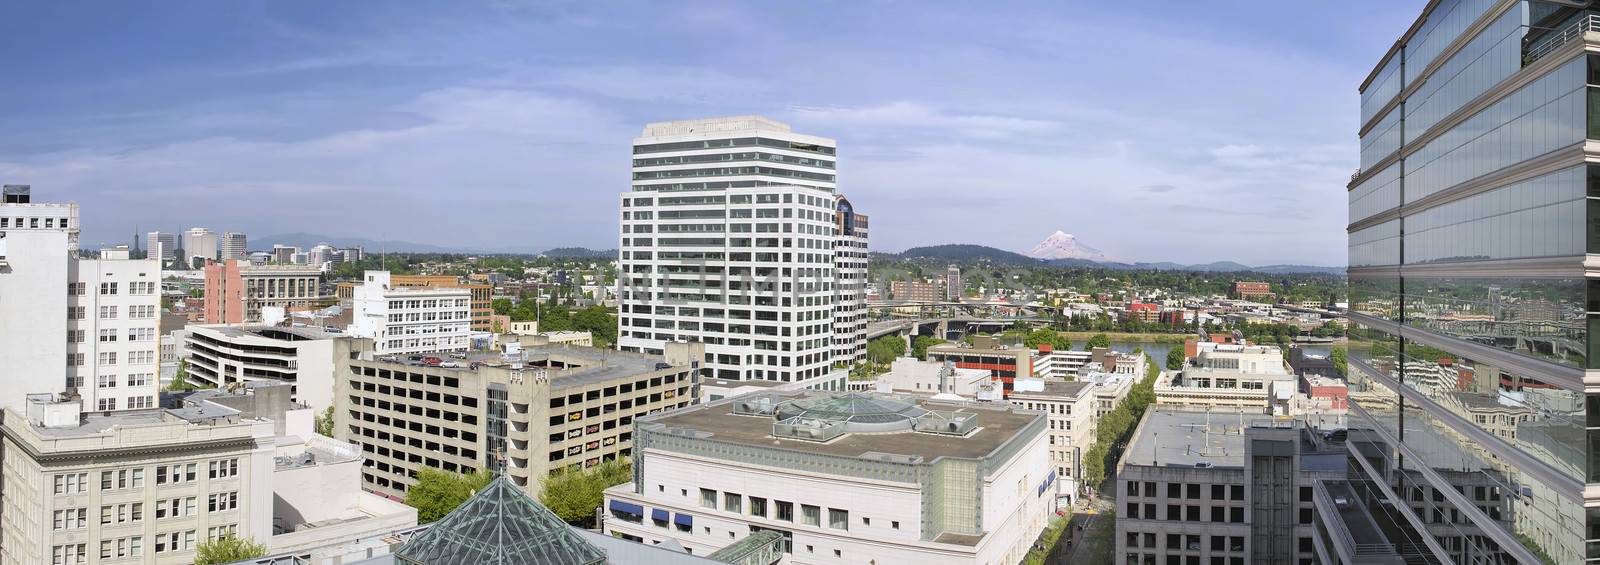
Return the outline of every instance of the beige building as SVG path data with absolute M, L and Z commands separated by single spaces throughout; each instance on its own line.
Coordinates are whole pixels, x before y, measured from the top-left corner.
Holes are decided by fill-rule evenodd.
M 1158 378 L 1154 388 L 1157 403 L 1168 405 L 1235 409 L 1251 413 L 1263 413 L 1290 402 L 1297 387 L 1296 377 L 1286 369 L 1281 350 L 1273 346 L 1224 344 L 1201 342 L 1197 354 L 1181 372 L 1167 373 Z
M 272 491 L 274 422 L 210 404 L 211 409 L 143 410 L 109 414 L 81 412 L 78 400 L 65 401 L 50 395 L 29 395 L 25 414 L 6 409 L 3 428 L 5 487 L 0 507 L 5 519 L 0 529 L 0 563 L 11 565 L 106 563 L 173 564 L 193 563 L 197 544 L 229 534 L 267 544 L 272 533 L 273 503 Z
M 1041 411 L 1048 415 L 1049 449 L 1058 477 L 1057 488 L 1058 498 L 1076 499 L 1086 455 L 1095 438 L 1097 397 L 1095 393 L 1096 383 L 1092 381 L 1069 381 L 1030 379 L 1019 382 L 1010 399 L 1011 403 L 1025 409 Z
M 501 470 L 519 486 L 535 494 L 543 477 L 562 469 L 587 467 L 631 454 L 634 416 L 690 405 L 697 394 L 699 361 L 704 358 L 703 345 L 692 343 L 670 343 L 662 356 L 562 345 L 526 346 L 511 354 L 464 354 L 465 359 L 448 359 L 443 366 L 428 366 L 396 356 L 377 356 L 369 351 L 342 357 L 335 397 L 335 437 L 359 444 L 365 452 L 364 488 L 401 500 L 419 468 L 426 466 L 460 473 L 487 467 Z

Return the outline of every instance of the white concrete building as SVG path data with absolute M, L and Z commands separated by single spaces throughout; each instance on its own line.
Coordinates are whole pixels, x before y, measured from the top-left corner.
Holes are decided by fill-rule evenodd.
M 842 196 L 837 196 L 834 250 L 834 265 L 836 270 L 833 336 L 835 365 L 854 365 L 865 360 L 867 323 L 866 294 L 868 255 L 869 217 L 855 212 L 853 204 Z
M 836 249 L 839 233 L 835 189 L 835 143 L 832 139 L 795 133 L 786 125 L 757 115 L 648 124 L 633 144 L 633 187 L 620 196 L 621 224 L 619 260 L 619 348 L 632 351 L 659 352 L 665 343 L 684 340 L 706 343 L 708 376 L 732 380 L 755 379 L 804 382 L 842 390 L 846 372 L 835 368 Z
M 240 232 L 227 232 L 223 234 L 220 243 L 220 259 L 224 260 L 233 259 L 237 259 L 244 260 L 249 259 L 247 247 L 247 234 Z
M 97 260 L 78 257 L 78 208 L 76 204 L 33 203 L 28 187 L 7 186 L 6 202 L 0 203 L 0 337 L 0 406 L 22 411 L 27 394 L 72 392 L 83 396 L 87 410 L 116 410 L 153 406 L 157 380 L 160 270 L 157 260 L 130 260 L 127 248 L 105 249 Z
M 76 291 L 68 274 L 78 250 L 78 205 L 63 203 L 33 203 L 29 187 L 8 185 L 5 189 L 5 201 L 0 203 L 0 264 L 0 337 L 0 360 L 0 404 L 21 410 L 24 394 L 64 391 L 69 366 L 75 366 L 75 358 L 68 356 L 68 321 L 83 314 L 68 307 L 69 294 Z
M 639 418 L 636 422 L 635 481 L 605 490 L 604 533 L 649 544 L 673 542 L 704 556 L 763 531 L 775 531 L 790 541 L 786 564 L 840 563 L 995 564 L 1020 562 L 1054 511 L 1054 473 L 1048 457 L 1046 415 L 1005 405 L 947 403 L 896 396 L 855 393 L 790 392 L 749 395 Z
M 182 247 L 186 256 L 183 260 L 188 264 L 192 258 L 198 258 L 212 260 L 217 260 L 220 247 L 220 239 L 218 235 L 203 227 L 192 227 L 183 234 Z
M 1274 346 L 1225 344 L 1199 342 L 1197 355 L 1181 371 L 1163 374 L 1154 385 L 1156 403 L 1179 406 L 1232 408 L 1254 413 L 1265 413 L 1275 406 L 1281 409 L 1290 401 L 1297 386 L 1297 379 L 1285 366 L 1281 349 Z M 1280 392 L 1274 395 L 1275 386 Z
M 999 400 L 1001 395 L 988 370 L 959 368 L 952 362 L 939 362 L 925 361 L 903 356 L 893 361 L 888 372 L 866 381 L 850 381 L 850 389 L 886 393 L 905 393 L 929 396 L 940 394 L 949 394 L 971 400 Z
M 332 406 L 337 353 L 349 353 L 350 346 L 339 342 L 348 338 L 313 328 L 252 325 L 191 325 L 186 328 L 185 349 L 187 353 L 189 381 L 193 384 L 216 387 L 238 382 L 263 381 L 281 382 L 292 386 L 292 398 L 319 411 Z
M 100 259 L 74 259 L 69 264 L 68 306 L 69 312 L 66 329 L 68 363 L 66 390 L 82 396 L 85 410 L 107 411 L 154 408 L 159 384 L 159 348 L 160 286 L 158 261 L 152 260 L 129 260 L 127 248 L 102 250 Z M 27 393 L 60 392 L 58 387 L 22 391 Z M 49 331 L 36 325 L 35 331 Z
M 102 563 L 181 564 L 194 562 L 196 545 L 228 534 L 266 544 L 271 534 L 273 496 L 271 486 L 274 426 L 271 420 L 246 417 L 211 403 L 208 410 L 143 410 L 106 415 L 82 413 L 78 400 L 64 401 L 49 395 L 30 396 L 25 412 L 6 408 L 3 427 L 5 488 L 0 503 L 5 519 L 0 525 L 0 564 L 15 565 Z
M 273 507 L 272 535 L 267 545 L 270 554 L 309 552 L 312 562 L 339 542 L 382 536 L 392 531 L 415 526 L 418 512 L 413 507 L 362 489 L 362 459 L 360 448 L 354 444 L 314 434 L 309 430 L 291 430 L 297 433 L 278 438 L 272 475 Z
M 352 336 L 374 339 L 377 354 L 395 354 L 449 352 L 463 352 L 470 349 L 470 289 L 438 287 L 390 287 L 390 273 L 384 271 L 366 271 L 362 285 L 354 287 L 353 320 L 349 330 Z

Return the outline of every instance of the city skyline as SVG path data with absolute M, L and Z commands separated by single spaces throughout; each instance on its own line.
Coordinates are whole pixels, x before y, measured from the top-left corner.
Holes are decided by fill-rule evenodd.
M 1421 3 L 1306 7 L 1319 25 L 1272 28 L 1248 6 L 1119 12 L 1105 5 L 965 13 L 955 7 L 909 15 L 878 5 L 837 13 L 699 5 L 600 14 L 582 6 L 411 7 L 339 13 L 307 4 L 241 4 L 162 14 L 161 8 L 13 6 L 0 9 L 4 21 L 73 21 L 94 39 L 85 42 L 48 25 L 9 26 L 0 58 L 29 84 L 0 94 L 0 179 L 87 203 L 84 241 L 123 242 L 136 227 L 199 225 L 254 234 L 307 232 L 468 248 L 614 246 L 613 194 L 626 185 L 627 141 L 646 122 L 758 113 L 840 141 L 842 190 L 874 215 L 876 249 L 895 251 L 922 245 L 968 242 L 1021 252 L 1059 228 L 1115 255 L 1141 261 L 1343 264 L 1343 221 L 1311 211 L 1343 208 L 1340 184 L 1356 166 L 1351 91 Z M 470 214 L 443 213 L 458 197 L 486 204 Z M 959 229 L 977 217 L 1007 217 L 995 228 Z M 1192 237 L 1223 235 L 1200 249 L 1181 245 Z M 1184 37 L 1183 57 L 1173 57 L 1169 37 Z M 1300 84 L 1297 97 L 1281 96 L 1282 84 Z M 1109 43 L 1125 56 L 1101 57 Z

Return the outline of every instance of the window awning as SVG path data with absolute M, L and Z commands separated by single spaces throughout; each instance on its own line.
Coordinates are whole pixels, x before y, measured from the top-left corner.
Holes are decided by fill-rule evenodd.
M 611 500 L 609 507 L 613 513 L 620 512 L 643 517 L 644 513 L 643 507 L 639 505 L 626 502 L 619 500 Z
M 665 522 L 670 520 L 670 513 L 666 510 L 657 508 L 659 509 L 652 509 L 652 513 L 651 515 L 653 520 Z
M 691 515 L 679 513 L 674 516 L 674 523 L 682 526 L 691 527 L 693 526 L 693 520 Z

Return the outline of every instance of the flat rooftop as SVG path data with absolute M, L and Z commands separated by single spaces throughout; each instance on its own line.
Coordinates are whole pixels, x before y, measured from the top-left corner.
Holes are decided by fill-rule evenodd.
M 1192 467 L 1197 463 L 1206 462 L 1215 467 L 1244 468 L 1246 439 L 1240 426 L 1241 418 L 1234 412 L 1212 411 L 1209 416 L 1204 411 L 1182 410 L 1151 405 L 1137 433 L 1128 446 L 1123 459 L 1124 464 L 1133 465 L 1167 467 Z M 1243 422 L 1246 426 L 1250 423 L 1247 417 Z M 1254 413 L 1248 417 L 1260 417 Z
M 1044 379 L 1044 390 L 1040 392 L 1028 391 L 1013 391 L 1012 397 L 1059 397 L 1074 398 L 1080 396 L 1085 389 L 1090 387 L 1095 383 L 1084 381 L 1067 381 L 1052 379 Z
M 473 371 L 472 364 L 477 363 L 487 366 L 506 367 L 518 361 L 528 367 L 538 368 L 550 365 L 578 365 L 574 367 L 549 367 L 561 371 L 552 378 L 552 387 L 556 389 L 581 386 L 653 372 L 666 360 L 659 356 L 568 344 L 547 344 L 532 346 L 524 346 L 517 357 L 509 359 L 503 354 L 496 352 L 471 351 L 462 353 L 466 358 L 450 357 L 445 353 L 401 354 L 378 356 L 376 360 L 419 367 L 428 367 L 419 361 L 412 361 L 410 357 L 439 357 L 443 362 L 459 364 L 461 367 L 434 367 L 453 371 Z
M 847 433 L 826 443 L 774 437 L 772 416 L 753 416 L 734 413 L 734 398 L 640 418 L 641 423 L 665 425 L 669 428 L 704 432 L 708 440 L 736 443 L 754 447 L 785 449 L 801 452 L 859 458 L 872 454 L 890 454 L 922 457 L 924 463 L 930 463 L 940 457 L 982 458 L 996 450 L 1037 419 L 1046 418 L 1041 412 L 1019 410 L 1012 407 L 981 407 L 969 404 L 946 403 L 919 398 L 914 402 L 923 409 L 977 415 L 977 429 L 964 437 L 909 431 L 882 433 Z M 796 392 L 778 394 L 786 401 L 811 395 Z
M 200 325 L 193 328 L 208 330 L 229 337 L 245 337 L 250 336 L 291 341 L 329 339 L 343 335 L 329 332 L 318 328 L 301 326 L 277 326 L 261 324 L 252 325 Z

